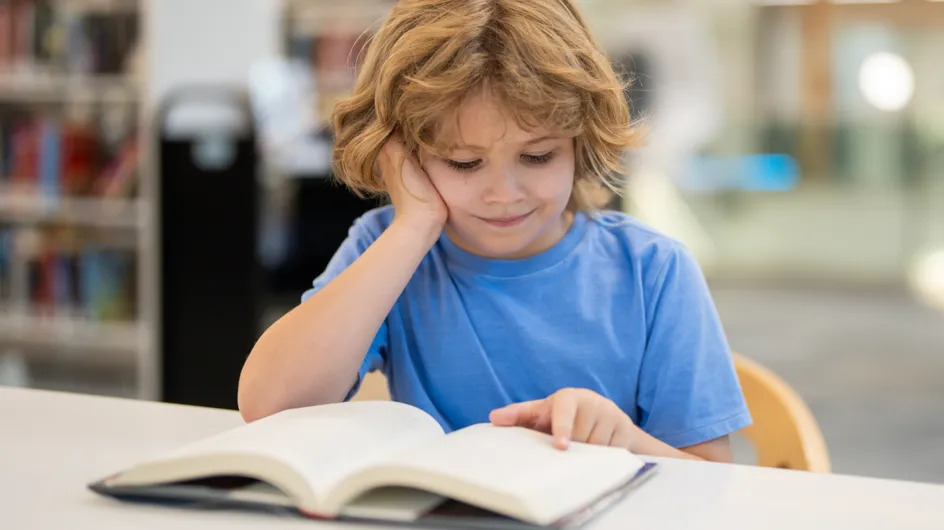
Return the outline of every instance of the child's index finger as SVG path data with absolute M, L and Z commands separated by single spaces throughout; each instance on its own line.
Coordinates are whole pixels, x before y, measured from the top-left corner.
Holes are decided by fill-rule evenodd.
M 533 421 L 537 413 L 536 406 L 539 402 L 535 401 L 517 403 L 493 410 L 490 414 L 490 421 L 497 426 L 529 426 Z
M 577 402 L 571 395 L 563 394 L 554 397 L 552 404 L 551 432 L 553 437 L 555 447 L 562 450 L 566 450 L 570 443 L 577 410 Z

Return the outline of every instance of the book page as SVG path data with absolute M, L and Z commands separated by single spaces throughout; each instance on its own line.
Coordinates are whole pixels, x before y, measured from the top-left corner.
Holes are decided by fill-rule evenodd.
M 434 439 L 443 437 L 443 431 L 434 419 L 419 409 L 394 402 L 368 401 L 317 406 L 286 411 L 181 448 L 141 466 L 167 470 L 174 468 L 181 472 L 246 465 L 251 461 L 253 466 L 265 465 L 265 459 L 280 462 L 301 475 L 316 498 L 322 498 L 332 486 L 348 475 L 412 447 L 428 445 Z
M 374 483 L 388 482 L 427 490 L 468 503 L 538 524 L 547 524 L 589 505 L 602 496 L 628 482 L 643 465 L 642 461 L 625 449 L 574 443 L 565 451 L 554 448 L 550 436 L 524 428 L 495 426 L 483 424 L 460 430 L 402 454 L 394 455 L 386 462 L 343 485 L 343 495 L 350 496 Z M 345 502 L 340 498 L 333 498 L 333 502 Z

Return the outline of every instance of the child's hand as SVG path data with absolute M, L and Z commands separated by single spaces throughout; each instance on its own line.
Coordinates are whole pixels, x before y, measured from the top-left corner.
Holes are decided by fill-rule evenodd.
M 408 156 L 401 140 L 398 136 L 393 136 L 386 142 L 379 157 L 380 169 L 388 192 L 394 207 L 396 218 L 408 220 L 413 226 L 434 231 L 437 237 L 447 218 L 447 210 L 445 204 L 424 170 L 414 156 Z
M 612 401 L 590 390 L 578 389 L 563 389 L 545 399 L 514 404 L 493 411 L 490 416 L 491 423 L 500 426 L 520 426 L 552 434 L 556 448 L 566 449 L 570 441 L 583 442 L 598 445 L 621 447 L 631 450 L 639 430 L 628 416 Z

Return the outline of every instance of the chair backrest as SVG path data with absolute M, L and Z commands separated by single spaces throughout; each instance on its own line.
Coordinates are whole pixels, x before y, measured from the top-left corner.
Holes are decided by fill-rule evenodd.
M 757 464 L 764 467 L 772 467 L 819 472 L 830 472 L 831 466 L 826 445 L 818 424 L 805 403 L 792 388 L 773 372 L 759 363 L 736 353 L 734 359 L 736 370 L 754 423 L 738 433 L 750 441 L 757 456 Z
M 775 467 L 818 472 L 830 472 L 830 462 L 824 440 L 819 427 L 805 403 L 781 378 L 760 364 L 736 353 L 734 357 L 736 370 L 753 419 L 753 424 L 738 433 L 750 441 L 757 456 L 757 464 L 766 467 Z M 386 379 L 382 373 L 374 372 L 367 375 L 353 401 L 390 400 Z
M 357 393 L 353 396 L 352 401 L 385 401 L 390 399 L 387 383 L 386 379 L 382 372 L 371 372 L 366 375 Z

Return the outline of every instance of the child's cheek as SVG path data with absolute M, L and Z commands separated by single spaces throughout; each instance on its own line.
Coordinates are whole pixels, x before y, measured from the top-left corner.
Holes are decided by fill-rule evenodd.
M 474 179 L 469 175 L 458 173 L 448 168 L 431 168 L 428 172 L 430 180 L 439 193 L 451 214 L 455 211 L 468 210 L 471 202 L 475 200 L 476 194 Z

